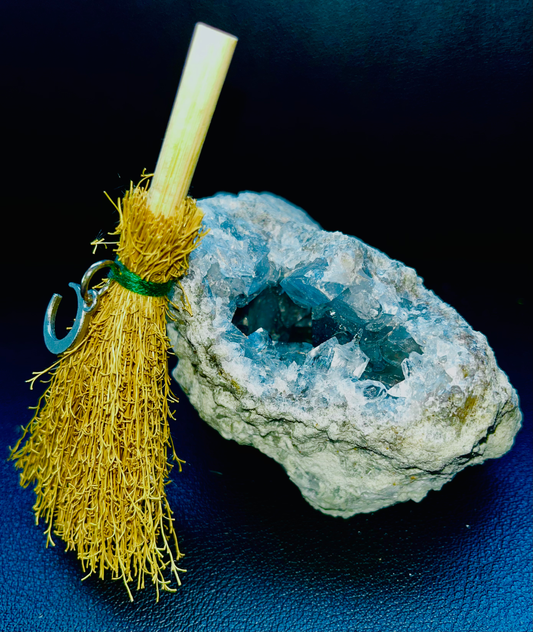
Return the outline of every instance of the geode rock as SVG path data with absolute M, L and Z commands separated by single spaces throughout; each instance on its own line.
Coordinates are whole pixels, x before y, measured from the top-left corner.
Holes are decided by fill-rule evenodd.
M 168 331 L 179 360 L 174 375 L 201 417 L 226 438 L 254 446 L 280 463 L 309 503 L 326 514 L 347 517 L 411 499 L 419 502 L 430 490 L 437 490 L 463 468 L 505 454 L 522 422 L 516 394 L 498 365 L 484 335 L 474 331 L 453 309 L 424 287 L 416 272 L 353 237 L 324 231 L 302 210 L 273 195 L 247 192 L 237 195 L 221 194 L 198 202 L 210 231 L 190 257 L 190 273 L 181 281 L 195 317 L 179 310 Z M 181 291 L 177 291 L 173 301 L 181 301 Z

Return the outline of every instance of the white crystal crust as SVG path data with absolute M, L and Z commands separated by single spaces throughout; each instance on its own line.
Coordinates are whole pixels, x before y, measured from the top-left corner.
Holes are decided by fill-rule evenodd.
M 431 490 L 437 490 L 463 468 L 502 455 L 510 449 L 521 422 L 517 394 L 499 367 L 485 337 L 471 328 L 457 312 L 425 288 L 415 271 L 353 237 L 324 231 L 302 210 L 273 194 L 245 192 L 238 195 L 222 194 L 198 202 L 210 231 L 190 257 L 190 273 L 181 281 L 194 317 L 182 309 L 175 313 L 176 321 L 169 323 L 169 337 L 180 360 L 173 374 L 201 417 L 228 439 L 254 446 L 280 463 L 311 506 L 329 515 L 347 517 L 408 500 L 420 501 Z M 279 299 L 284 331 L 313 332 L 313 340 L 283 342 L 274 328 L 260 327 L 246 334 L 231 320 L 261 297 L 254 318 L 270 322 L 267 306 Z M 174 303 L 181 304 L 181 291 L 176 289 Z

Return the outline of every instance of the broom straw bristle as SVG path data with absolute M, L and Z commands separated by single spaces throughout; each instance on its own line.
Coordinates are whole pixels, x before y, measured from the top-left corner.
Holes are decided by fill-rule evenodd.
M 103 296 L 86 337 L 74 350 L 65 352 L 52 371 L 51 382 L 39 404 L 37 412 L 11 455 L 21 472 L 21 485 L 35 483 L 36 501 L 34 508 L 37 523 L 41 517 L 48 523 L 47 542 L 53 544 L 53 532 L 64 540 L 67 550 L 76 550 L 84 571 L 103 577 L 109 570 L 113 579 L 122 578 L 132 599 L 128 584 L 137 578 L 137 589 L 145 586 L 145 576 L 150 576 L 157 589 L 172 590 L 163 572 L 168 568 L 180 585 L 177 562 L 182 556 L 179 550 L 171 511 L 164 489 L 172 466 L 167 461 L 167 451 L 170 447 L 181 471 L 181 462 L 174 453 L 168 421 L 171 396 L 167 360 L 168 341 L 166 331 L 167 299 L 136 295 L 115 282 Z M 117 230 L 121 234 L 118 253 L 132 271 L 152 281 L 163 282 L 186 270 L 188 254 L 202 235 L 199 231 L 202 215 L 190 197 L 182 205 L 180 222 L 160 216 L 156 219 L 146 205 L 147 189 L 138 187 L 129 191 L 120 207 L 121 220 Z

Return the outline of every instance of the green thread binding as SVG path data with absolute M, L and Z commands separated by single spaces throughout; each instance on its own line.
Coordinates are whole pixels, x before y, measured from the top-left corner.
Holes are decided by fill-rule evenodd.
M 164 283 L 158 283 L 145 280 L 131 271 L 122 263 L 117 259 L 111 267 L 108 277 L 114 280 L 127 289 L 135 293 L 146 296 L 155 297 L 159 297 L 166 296 L 172 289 L 174 281 L 170 280 Z

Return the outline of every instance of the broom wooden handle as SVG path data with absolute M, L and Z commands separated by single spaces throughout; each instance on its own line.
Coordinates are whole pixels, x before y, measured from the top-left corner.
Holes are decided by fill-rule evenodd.
M 153 213 L 169 215 L 175 211 L 186 197 L 213 114 L 238 40 L 236 37 L 202 23 L 197 23 L 193 35 L 153 179 L 149 191 L 148 204 Z

